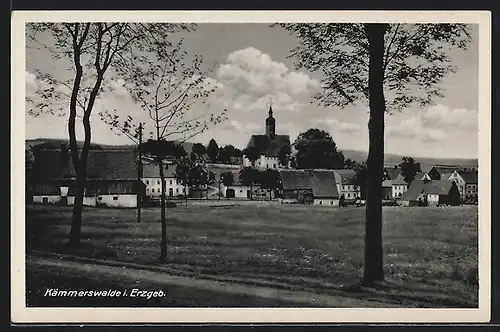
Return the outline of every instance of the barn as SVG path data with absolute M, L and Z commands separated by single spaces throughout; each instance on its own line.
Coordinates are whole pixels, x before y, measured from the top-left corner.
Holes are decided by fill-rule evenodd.
M 429 206 L 448 205 L 455 206 L 460 205 L 460 192 L 456 184 L 452 181 L 436 180 L 413 180 L 408 189 L 401 198 L 400 205 L 407 206 Z
M 280 171 L 283 188 L 282 203 L 288 203 L 309 204 L 320 205 L 339 206 L 339 195 L 335 178 L 335 172 L 332 170 L 296 170 L 284 169 Z
M 144 195 L 145 187 L 138 177 L 138 158 L 136 150 L 131 149 L 125 150 L 90 150 L 87 163 L 87 179 L 84 197 L 84 205 L 91 206 L 126 207 L 137 207 L 138 195 Z M 34 161 L 34 177 L 36 182 L 32 187 L 36 189 L 36 200 L 55 202 L 65 205 L 73 205 L 75 200 L 76 180 L 74 168 L 68 151 L 62 149 L 38 150 Z

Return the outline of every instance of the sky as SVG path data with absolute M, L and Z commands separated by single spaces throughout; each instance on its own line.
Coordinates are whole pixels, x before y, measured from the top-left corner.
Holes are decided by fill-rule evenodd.
M 266 24 L 212 24 L 200 24 L 197 30 L 186 35 L 184 46 L 189 53 L 203 55 L 206 68 L 213 68 L 209 75 L 218 87 L 207 105 L 196 105 L 197 112 L 216 112 L 227 108 L 227 120 L 190 140 L 207 144 L 212 137 L 221 145 L 231 144 L 241 149 L 245 147 L 252 134 L 264 134 L 265 123 L 271 99 L 277 126 L 277 134 L 288 134 L 293 142 L 298 134 L 310 128 L 319 128 L 328 131 L 340 149 L 368 150 L 368 110 L 367 106 L 351 105 L 344 108 L 318 106 L 311 102 L 311 96 L 320 89 L 321 74 L 294 69 L 293 59 L 288 58 L 290 51 L 297 43 L 296 38 L 278 27 L 270 27 Z M 445 78 L 440 85 L 445 97 L 435 100 L 434 104 L 423 108 L 411 107 L 386 117 L 385 152 L 417 157 L 458 158 L 478 158 L 478 32 L 476 27 L 471 25 L 472 42 L 467 50 L 451 50 L 450 57 L 459 70 Z M 122 114 L 142 114 L 138 105 L 134 104 L 126 89 L 120 89 L 122 80 L 111 72 L 111 84 L 116 84 L 117 88 L 100 96 L 92 117 L 92 142 L 106 144 L 131 144 L 130 140 L 124 135 L 117 135 L 96 115 L 101 109 L 116 109 Z M 37 72 L 48 72 L 58 77 L 71 77 L 72 73 L 61 60 L 54 60 L 45 50 L 26 49 L 26 94 L 34 98 L 38 96 L 42 83 Z M 67 138 L 67 118 L 50 115 L 31 116 L 26 112 L 26 138 Z M 83 139 L 83 129 L 78 127 L 77 139 Z M 41 35 L 40 42 L 50 43 L 50 39 Z

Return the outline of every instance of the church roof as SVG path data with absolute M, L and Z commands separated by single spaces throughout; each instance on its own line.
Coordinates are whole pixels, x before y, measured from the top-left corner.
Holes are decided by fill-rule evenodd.
M 289 135 L 276 135 L 272 141 L 269 137 L 265 135 L 252 135 L 247 145 L 247 148 L 254 146 L 261 153 L 268 157 L 277 157 L 278 153 L 282 146 L 290 145 L 290 140 Z

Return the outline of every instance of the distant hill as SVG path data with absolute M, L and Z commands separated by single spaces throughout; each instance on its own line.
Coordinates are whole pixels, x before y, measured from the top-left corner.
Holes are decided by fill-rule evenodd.
M 478 167 L 478 159 L 470 159 L 448 158 L 433 158 L 412 156 L 416 161 L 420 163 L 423 171 L 428 171 L 432 166 L 437 165 L 451 165 L 471 167 Z M 365 162 L 367 158 L 368 153 L 366 152 L 354 150 L 341 150 L 346 158 L 349 158 L 357 162 Z M 384 161 L 386 165 L 397 165 L 401 163 L 403 155 L 391 154 L 385 154 Z
M 478 159 L 438 158 L 416 157 L 414 155 L 414 159 L 421 164 L 423 171 L 428 171 L 433 165 L 451 165 L 471 167 L 478 167 Z M 52 148 L 60 148 L 61 144 L 69 145 L 69 140 L 65 139 L 39 138 L 37 139 L 26 140 L 26 147 L 28 150 L 32 146 L 44 143 L 49 145 Z M 354 150 L 342 150 L 346 158 L 349 158 L 357 162 L 365 162 L 367 158 L 367 152 Z M 385 154 L 385 165 L 396 165 L 401 163 L 403 156 L 395 154 Z M 94 146 L 99 146 L 103 149 L 134 149 L 137 145 L 118 145 L 96 144 L 91 144 Z M 184 142 L 183 145 L 187 153 L 190 154 L 193 146 L 196 143 L 190 142 Z M 78 144 L 81 148 L 84 142 L 78 142 Z

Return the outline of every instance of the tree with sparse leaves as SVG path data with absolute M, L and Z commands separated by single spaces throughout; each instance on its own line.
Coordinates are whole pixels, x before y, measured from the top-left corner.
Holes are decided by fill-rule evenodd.
M 249 195 L 250 200 L 253 200 L 253 187 L 258 181 L 258 171 L 252 167 L 244 167 L 240 169 L 240 171 L 239 176 L 241 184 L 250 188 L 250 197 Z
M 296 68 L 322 73 L 321 91 L 314 98 L 320 105 L 341 107 L 361 101 L 369 104 L 369 152 L 367 162 L 368 181 L 367 194 L 365 241 L 365 263 L 362 283 L 369 286 L 384 279 L 382 241 L 382 186 L 384 155 L 384 117 L 386 112 L 390 113 L 407 108 L 411 105 L 425 106 L 431 103 L 435 97 L 443 96 L 439 84 L 446 75 L 456 70 L 449 56 L 450 48 L 466 49 L 471 37 L 465 24 L 418 24 L 348 23 L 301 23 L 299 24 L 278 24 L 299 38 L 298 47 L 293 49 L 290 56 L 296 59 Z
M 114 75 L 120 76 L 122 72 L 145 61 L 144 54 L 161 54 L 172 46 L 168 38 L 175 32 L 190 30 L 193 26 L 181 24 L 125 23 L 111 22 L 97 22 L 93 23 L 31 23 L 26 26 L 28 48 L 37 48 L 50 54 L 60 67 L 68 67 L 70 75 L 58 77 L 51 72 L 36 71 L 36 75 L 40 83 L 38 91 L 27 99 L 32 108 L 28 112 L 35 117 L 41 114 L 68 115 L 68 131 L 72 163 L 76 174 L 76 188 L 69 239 L 70 246 L 74 247 L 80 245 L 84 190 L 86 186 L 88 153 L 91 143 L 91 116 L 99 99 L 103 92 L 113 90 L 112 79 Z M 84 130 L 84 142 L 82 148 L 78 149 L 76 135 L 77 119 L 81 119 Z M 40 43 L 42 34 L 51 40 L 46 44 Z
M 151 128 L 149 135 L 155 142 L 174 141 L 179 145 L 207 130 L 211 126 L 216 125 L 225 119 L 226 110 L 216 114 L 203 110 L 200 106 L 207 103 L 210 95 L 216 88 L 208 77 L 208 73 L 203 70 L 203 58 L 195 54 L 188 54 L 183 48 L 183 39 L 155 56 L 146 53 L 145 60 L 120 72 L 121 76 L 135 103 L 139 106 L 137 114 L 122 117 L 117 110 L 100 112 L 101 117 L 112 129 L 119 128 L 122 133 L 133 129 L 138 120 L 133 119 L 149 118 L 149 122 L 144 124 L 145 128 Z M 160 166 L 167 160 L 175 164 L 180 160 L 180 155 L 169 155 L 153 153 L 153 157 L 158 166 L 161 183 L 161 215 L 162 233 L 160 261 L 167 261 L 166 207 L 166 191 L 164 169 Z

